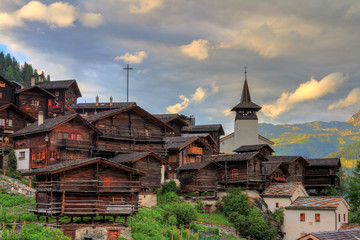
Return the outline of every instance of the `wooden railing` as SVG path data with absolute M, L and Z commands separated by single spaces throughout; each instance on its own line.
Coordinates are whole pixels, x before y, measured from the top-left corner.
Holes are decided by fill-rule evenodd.
M 88 140 L 82 140 L 66 139 L 62 139 L 60 142 L 60 144 L 66 147 L 86 148 L 90 148 L 91 144 L 92 143 Z
M 203 149 L 199 147 L 189 147 L 188 152 L 189 155 L 202 155 L 203 153 Z
M 99 143 L 97 143 L 96 150 L 103 151 L 117 152 L 124 153 L 143 152 L 152 152 L 161 156 L 163 156 L 167 155 L 167 153 L 166 149 L 162 148 L 153 148 L 145 149 L 140 147 L 142 146 L 138 145 L 130 146 L 129 147 L 123 146 L 117 146 Z
M 265 175 L 257 175 L 239 174 L 229 174 L 226 176 L 220 176 L 219 181 L 219 182 L 224 183 L 233 183 L 242 182 L 246 183 L 253 182 L 266 182 L 267 180 L 267 176 Z
M 154 133 L 150 130 L 142 129 L 137 129 L 119 128 L 113 129 L 101 127 L 99 127 L 99 128 L 105 137 L 112 137 L 127 140 L 134 140 L 159 141 L 164 141 L 165 135 L 164 133 Z

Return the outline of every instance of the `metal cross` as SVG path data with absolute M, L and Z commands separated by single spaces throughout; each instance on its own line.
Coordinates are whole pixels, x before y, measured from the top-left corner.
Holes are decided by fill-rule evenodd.
M 130 68 L 129 65 L 128 63 L 126 68 L 124 68 L 122 69 L 127 71 L 127 102 L 129 102 L 129 70 L 133 70 L 133 68 Z

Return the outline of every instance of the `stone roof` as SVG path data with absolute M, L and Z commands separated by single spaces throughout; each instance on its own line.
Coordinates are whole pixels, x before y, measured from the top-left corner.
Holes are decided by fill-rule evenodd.
M 166 138 L 165 148 L 168 150 L 179 150 L 190 144 L 196 140 L 200 138 L 196 136 L 191 136 L 189 137 L 170 137 Z
M 256 156 L 259 154 L 262 156 L 259 152 L 248 152 L 248 153 L 230 154 L 221 154 L 209 155 L 205 155 L 202 157 L 206 160 L 211 160 L 219 162 L 232 161 L 247 161 Z
M 309 162 L 309 166 L 311 167 L 320 166 L 337 167 L 340 167 L 341 165 L 340 159 L 338 158 L 320 158 L 318 159 L 307 159 L 305 160 Z
M 10 103 L 8 104 L 7 104 L 0 106 L 0 111 L 4 110 L 8 108 L 11 108 L 12 109 L 32 122 L 34 122 L 37 120 L 31 116 L 27 113 L 18 108 L 17 106 L 11 103 Z
M 79 88 L 75 79 L 70 79 L 72 80 L 59 80 L 51 81 L 37 82 L 36 85 L 47 90 L 65 89 L 69 88 L 73 83 L 75 88 L 75 92 L 76 92 L 78 97 L 81 97 L 81 93 Z M 29 83 L 24 83 L 23 86 L 25 87 L 29 87 L 32 85 Z
M 263 148 L 266 148 L 270 150 L 270 152 L 274 152 L 274 150 L 267 144 L 259 144 L 255 145 L 243 145 L 234 150 L 234 152 L 252 152 L 256 151 L 256 152 Z
M 298 182 L 290 182 L 288 183 L 279 183 L 270 185 L 268 188 L 266 188 L 262 194 L 263 197 L 292 197 L 295 192 L 299 187 L 302 184 Z
M 53 98 L 55 98 L 57 97 L 43 88 L 37 85 L 36 85 L 34 86 L 33 86 L 22 88 L 16 91 L 17 95 L 18 94 L 31 90 L 34 90 L 32 89 L 40 91 Z
M 93 122 L 105 117 L 117 114 L 122 112 L 126 109 L 129 109 L 134 106 L 132 105 L 127 105 L 129 106 L 125 108 L 115 109 L 109 110 L 100 112 L 90 116 L 86 117 L 86 119 L 87 121 L 92 123 Z
M 191 170 L 198 170 L 210 164 L 214 164 L 218 166 L 219 167 L 221 167 L 222 166 L 217 163 L 213 161 L 209 160 L 208 161 L 204 161 L 188 163 L 183 165 L 182 166 L 177 168 L 178 171 Z
M 282 167 L 285 172 L 289 175 L 290 175 L 286 167 L 282 162 L 272 161 L 266 161 L 268 162 L 263 162 L 262 174 L 269 175 L 278 168 Z
M 183 126 L 187 126 L 189 125 L 185 120 L 180 117 L 182 116 L 186 117 L 184 115 L 174 114 L 153 114 L 153 116 L 154 116 L 165 123 L 169 123 L 170 121 L 177 120 L 177 121 L 182 123 Z
M 298 159 L 306 166 L 310 165 L 309 164 L 305 159 L 300 156 L 278 156 L 270 155 L 265 157 L 270 161 L 277 161 L 282 162 L 286 165 L 288 166 L 290 163 Z
M 143 172 L 133 168 L 117 163 L 113 161 L 101 158 L 88 158 L 86 159 L 81 159 L 65 160 L 55 164 L 50 165 L 45 167 L 34 169 L 32 169 L 24 173 L 24 175 L 30 175 L 47 174 L 67 169 L 68 168 L 75 168 L 81 165 L 82 166 L 92 162 L 101 161 L 106 163 L 106 162 L 117 165 L 117 166 L 128 170 L 134 172 L 138 173 L 142 175 L 144 174 Z
M 166 164 L 167 164 L 167 161 L 162 158 L 151 152 L 137 152 L 135 153 L 123 154 L 119 154 L 114 157 L 115 158 L 109 159 L 113 162 L 120 163 L 126 163 L 135 161 L 143 158 L 149 156 L 151 156 L 157 159 Z
M 298 239 L 299 240 L 306 240 L 310 239 L 317 240 L 356 240 L 360 239 L 360 229 L 350 229 L 346 230 L 330 231 L 315 232 L 308 234 Z
M 183 129 L 181 131 L 184 133 L 192 133 L 196 132 L 201 133 L 218 132 L 219 130 L 220 134 L 220 135 L 224 135 L 225 133 L 221 124 L 211 124 L 207 125 L 198 125 L 181 128 Z
M 310 197 L 299 197 L 293 202 L 286 209 L 330 209 L 336 209 L 342 201 L 346 201 L 341 197 L 321 196 L 312 196 Z
M 75 109 L 78 108 L 121 108 L 121 109 L 130 107 L 131 106 L 136 105 L 136 103 L 134 102 L 113 102 L 111 105 L 110 102 L 101 102 L 99 103 L 79 103 L 75 105 L 73 105 L 70 107 Z

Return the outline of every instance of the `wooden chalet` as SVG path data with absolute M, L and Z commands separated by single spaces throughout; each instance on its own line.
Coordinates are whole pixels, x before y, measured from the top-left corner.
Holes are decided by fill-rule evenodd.
M 15 102 L 15 97 L 14 92 L 16 91 L 17 87 L 15 84 L 0 76 L 0 106 L 3 105 L 12 103 L 13 105 Z
M 216 195 L 218 182 L 218 172 L 222 167 L 220 164 L 210 160 L 211 161 L 205 161 L 189 163 L 182 166 L 177 169 L 178 173 L 178 178 L 180 182 L 180 192 L 195 192 L 200 194 L 203 193 L 212 193 Z
M 55 96 L 55 98 L 52 102 L 52 109 L 53 117 L 63 116 L 68 113 L 72 113 L 70 107 L 77 104 L 77 98 L 81 97 L 81 93 L 76 81 L 77 80 L 60 80 L 45 82 L 40 79 L 39 78 L 39 82 L 35 83 L 36 85 L 49 92 Z M 25 88 L 32 85 L 26 83 L 22 86 Z
M 258 144 L 256 145 L 245 145 L 241 146 L 233 151 L 237 153 L 254 152 L 259 152 L 264 156 L 270 156 L 275 151 L 267 144 Z
M 176 172 L 177 174 L 177 168 L 190 163 L 197 162 L 201 162 L 204 151 L 208 146 L 200 138 L 196 136 L 190 137 L 168 137 L 166 140 L 166 144 L 165 146 L 168 153 L 167 158 L 169 165 L 166 171 L 165 175 L 166 179 L 176 179 L 177 177 Z
M 13 104 L 6 104 L 1 106 L 0 107 L 0 168 L 3 168 L 3 157 L 5 153 L 9 150 L 13 148 L 13 141 L 10 135 L 15 132 L 19 130 L 36 121 L 35 119 L 26 113 L 21 110 Z
M 154 116 L 168 125 L 173 128 L 172 136 L 180 136 L 182 128 L 185 127 L 189 126 L 189 124 L 190 123 L 186 122 L 187 117 L 183 115 L 175 114 L 154 114 Z
M 284 163 L 288 170 L 290 174 L 289 178 L 288 176 L 288 181 L 303 182 L 304 182 L 304 179 L 305 169 L 309 164 L 307 160 L 300 156 L 265 156 L 267 157 L 269 161 L 275 161 Z
M 270 183 L 279 182 L 286 182 L 288 177 L 290 174 L 287 168 L 284 163 L 276 161 L 268 161 L 262 163 L 262 172 L 267 178 L 270 182 Z
M 103 134 L 97 138 L 96 147 L 96 155 L 103 157 L 113 157 L 117 154 L 139 152 L 153 152 L 162 157 L 166 156 L 165 145 L 165 137 L 173 129 L 140 107 L 135 104 L 131 104 L 129 107 L 121 109 L 117 109 L 101 112 L 86 118 L 88 122 L 97 127 Z
M 215 161 L 223 166 L 223 169 L 220 170 L 219 177 L 219 183 L 225 187 L 241 187 L 244 189 L 254 189 L 263 190 L 267 186 L 268 182 L 267 176 L 263 174 L 263 162 L 269 161 L 261 153 L 257 152 L 247 152 L 249 153 L 229 154 L 223 154 L 204 156 L 204 160 L 210 160 Z
M 167 161 L 155 154 L 150 152 L 139 152 L 141 153 L 120 154 L 111 159 L 112 162 L 119 163 L 141 171 L 145 173 L 142 179 L 141 185 L 142 191 L 147 191 L 155 189 L 161 188 L 162 179 L 163 175 L 163 169 L 165 169 L 165 165 L 167 165 Z
M 310 164 L 305 169 L 304 181 L 304 185 L 306 189 L 310 195 L 317 195 L 321 194 L 323 189 L 329 186 L 333 186 L 338 188 L 340 184 L 340 179 L 336 174 L 339 170 L 341 166 L 340 158 L 323 158 L 321 159 L 305 159 Z
M 215 140 L 214 140 L 210 134 L 206 133 L 199 133 L 195 134 L 187 133 L 183 133 L 182 132 L 181 137 L 198 137 L 205 143 L 207 147 L 204 150 L 203 154 L 205 155 L 209 155 L 216 154 L 216 144 L 217 144 Z
M 128 216 L 137 213 L 139 204 L 138 201 L 138 194 L 141 189 L 141 178 L 145 173 L 124 165 L 100 158 L 91 158 L 87 159 L 80 159 L 65 161 L 61 162 L 41 168 L 29 170 L 25 175 L 35 175 L 37 180 L 36 205 L 36 209 L 31 211 L 36 215 L 50 217 L 76 216 L 78 217 L 89 216 L 93 217 L 98 216 Z
M 128 108 L 132 106 L 136 106 L 136 102 L 113 102 L 111 97 L 109 102 L 99 102 L 97 96 L 97 99 L 95 103 L 79 103 L 71 106 L 71 109 L 75 112 L 85 117 L 93 115 L 102 112 L 117 109 L 123 109 Z
M 221 124 L 212 124 L 208 125 L 195 125 L 187 127 L 182 128 L 181 132 L 184 133 L 190 133 L 194 134 L 195 133 L 206 133 L 210 134 L 213 139 L 214 139 L 216 143 L 213 147 L 214 153 L 219 153 L 220 145 L 220 136 L 224 135 L 225 133 Z
M 53 102 L 56 97 L 52 94 L 44 89 L 36 85 L 32 86 L 23 88 L 16 91 L 16 105 L 23 111 L 27 113 L 34 118 L 37 119 L 39 113 L 41 110 L 44 114 L 44 118 L 53 118 Z
M 96 135 L 101 133 L 97 128 L 90 124 L 83 118 L 77 114 L 71 114 L 60 117 L 42 120 L 41 118 L 36 122 L 18 131 L 11 135 L 14 140 L 15 151 L 18 157 L 22 155 L 23 159 L 18 159 L 18 169 L 20 170 L 43 167 L 63 161 L 66 161 L 72 159 L 83 159 L 91 157 L 95 143 Z

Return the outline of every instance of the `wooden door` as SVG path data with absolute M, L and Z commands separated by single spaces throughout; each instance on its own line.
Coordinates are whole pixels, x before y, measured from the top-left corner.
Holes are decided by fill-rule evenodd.
M 64 235 L 67 237 L 69 237 L 73 240 L 75 239 L 75 230 L 64 230 Z
M 120 234 L 120 230 L 108 230 L 108 240 L 117 240 L 119 238 Z

